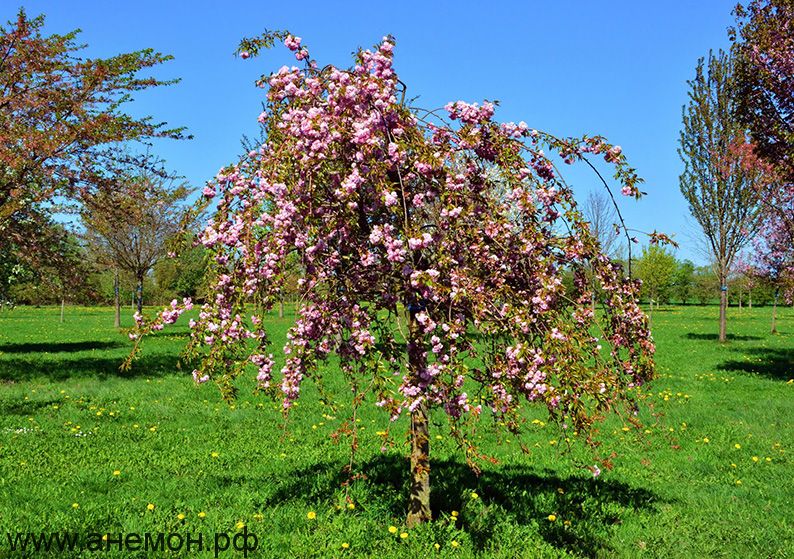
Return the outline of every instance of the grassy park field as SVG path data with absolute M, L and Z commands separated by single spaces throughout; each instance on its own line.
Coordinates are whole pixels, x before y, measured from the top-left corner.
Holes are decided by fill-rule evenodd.
M 277 403 L 252 393 L 253 379 L 240 380 L 240 397 L 234 405 L 223 403 L 214 385 L 194 385 L 188 370 L 178 368 L 178 355 L 186 340 L 188 312 L 177 324 L 146 340 L 142 357 L 127 374 L 118 370 L 132 343 L 114 328 L 111 308 L 67 308 L 65 322 L 59 323 L 59 308 L 21 308 L 0 312 L 0 555 L 11 554 L 6 534 L 19 532 L 130 533 L 233 533 L 246 530 L 259 536 L 256 557 L 794 557 L 794 309 L 781 309 L 777 335 L 769 334 L 770 308 L 730 309 L 729 343 L 716 343 L 716 307 L 667 307 L 653 312 L 653 331 L 657 346 L 658 379 L 648 386 L 642 429 L 631 428 L 616 416 L 601 426 L 602 456 L 615 452 L 614 467 L 595 479 L 582 465 L 593 463 L 592 451 L 581 445 L 568 446 L 539 409 L 522 437 L 498 435 L 484 416 L 479 433 L 481 448 L 499 460 L 475 476 L 466 466 L 440 414 L 431 428 L 433 522 L 411 531 L 404 527 L 408 476 L 406 419 L 390 424 L 387 416 L 371 404 L 358 409 L 356 420 L 360 444 L 352 471 L 364 475 L 349 483 L 350 439 L 333 436 L 351 416 L 349 390 L 341 379 L 324 387 L 335 396 L 335 406 L 323 404 L 315 387 L 309 386 L 285 426 Z M 289 311 L 284 319 L 271 317 L 271 328 L 278 348 L 293 318 Z

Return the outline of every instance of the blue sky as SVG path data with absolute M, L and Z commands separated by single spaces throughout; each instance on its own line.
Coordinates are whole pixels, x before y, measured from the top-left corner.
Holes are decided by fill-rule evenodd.
M 686 102 L 686 80 L 693 76 L 697 58 L 728 44 L 726 30 L 733 20 L 730 11 L 736 0 L 663 1 L 614 0 L 610 2 L 569 1 L 479 2 L 279 2 L 239 0 L 235 2 L 118 2 L 35 0 L 3 0 L 0 11 L 3 21 L 13 19 L 20 5 L 31 15 L 46 14 L 46 32 L 64 32 L 81 27 L 86 56 L 106 56 L 149 47 L 176 57 L 156 72 L 159 78 L 181 77 L 180 84 L 140 94 L 127 109 L 137 115 L 151 114 L 174 125 L 185 125 L 195 137 L 192 141 L 159 143 L 156 148 L 172 168 L 198 187 L 239 154 L 242 134 L 255 136 L 264 93 L 252 85 L 257 77 L 294 61 L 285 49 L 277 49 L 243 62 L 232 55 L 241 37 L 260 34 L 264 29 L 287 29 L 301 37 L 319 62 L 347 66 L 356 47 L 369 47 L 387 33 L 396 36 L 395 67 L 420 106 L 433 109 L 453 100 L 500 100 L 499 120 L 525 121 L 532 127 L 560 135 L 601 134 L 620 146 L 646 182 L 647 197 L 640 201 L 620 200 L 630 226 L 647 231 L 656 229 L 673 234 L 682 245 L 677 255 L 701 263 L 703 259 L 689 239 L 693 230 L 687 207 L 677 185 L 682 165 L 676 152 L 682 105 Z M 589 174 L 577 172 L 568 175 L 581 199 L 594 184 Z

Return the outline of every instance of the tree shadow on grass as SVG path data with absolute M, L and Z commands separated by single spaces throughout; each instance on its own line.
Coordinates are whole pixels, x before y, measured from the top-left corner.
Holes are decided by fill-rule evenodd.
M 737 350 L 750 356 L 750 359 L 742 360 L 729 360 L 716 367 L 720 370 L 742 372 L 764 376 L 774 380 L 788 380 L 794 378 L 794 349 L 755 347 Z
M 55 342 L 33 343 L 10 343 L 0 344 L 0 353 L 50 353 L 73 352 L 96 350 L 114 349 L 124 347 L 125 344 L 118 341 L 84 341 L 82 342 Z
M 579 477 L 562 478 L 550 470 L 539 471 L 520 466 L 507 466 L 485 470 L 477 477 L 466 464 L 448 460 L 432 462 L 431 485 L 431 506 L 435 519 L 443 513 L 447 519 L 453 510 L 462 511 L 471 506 L 471 492 L 476 491 L 480 498 L 474 512 L 460 515 L 458 526 L 469 534 L 476 549 L 481 552 L 498 543 L 493 539 L 499 537 L 499 524 L 534 525 L 542 538 L 552 545 L 586 557 L 594 557 L 597 553 L 609 550 L 608 539 L 611 527 L 620 523 L 623 515 L 642 510 L 653 510 L 661 499 L 652 492 L 617 481 Z M 406 458 L 394 455 L 380 455 L 358 466 L 356 470 L 366 474 L 366 479 L 356 482 L 364 484 L 370 498 L 386 505 L 393 516 L 400 517 L 406 514 L 409 482 L 408 477 L 409 466 Z M 344 462 L 321 463 L 291 473 L 265 501 L 262 506 L 266 507 L 297 500 L 309 504 L 324 500 L 345 482 Z M 558 517 L 554 522 L 547 520 L 552 513 Z
M 711 341 L 718 340 L 719 336 L 715 333 L 687 333 L 681 337 L 691 340 L 698 340 Z M 762 337 L 751 335 L 737 335 L 728 333 L 726 336 L 727 339 L 733 341 L 755 341 L 762 340 Z
M 122 371 L 120 367 L 124 360 L 124 356 L 94 357 L 87 357 L 67 359 L 63 358 L 56 359 L 39 357 L 0 359 L 0 381 L 22 382 L 38 378 L 54 381 L 88 378 L 102 380 L 110 378 L 146 378 L 159 377 L 191 370 L 183 361 L 179 368 L 180 359 L 177 355 L 150 354 L 145 355 L 134 361 L 130 370 Z

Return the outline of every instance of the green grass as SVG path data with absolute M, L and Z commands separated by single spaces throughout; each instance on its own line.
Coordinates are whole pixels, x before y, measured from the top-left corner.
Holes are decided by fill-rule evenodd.
M 794 557 L 794 490 L 791 451 L 794 440 L 794 334 L 794 311 L 782 308 L 778 335 L 768 334 L 770 309 L 730 309 L 730 341 L 722 346 L 715 341 L 716 307 L 672 307 L 653 312 L 660 378 L 652 384 L 642 431 L 624 431 L 620 419 L 612 417 L 601 427 L 602 454 L 615 453 L 614 468 L 595 480 L 581 465 L 592 462 L 591 450 L 576 447 L 567 455 L 559 433 L 551 425 L 533 424 L 521 438 L 498 435 L 484 419 L 479 433 L 481 448 L 499 460 L 476 477 L 464 464 L 440 416 L 434 417 L 432 455 L 433 522 L 412 531 L 404 528 L 407 489 L 406 422 L 391 423 L 375 406 L 365 406 L 358 412 L 360 444 L 353 472 L 367 475 L 349 484 L 344 469 L 350 459 L 349 439 L 330 437 L 350 415 L 349 392 L 332 373 L 327 388 L 339 398 L 336 410 L 322 406 L 317 391 L 309 384 L 284 431 L 277 403 L 251 394 L 252 383 L 241 383 L 241 396 L 233 408 L 222 402 L 214 386 L 194 386 L 189 371 L 177 369 L 178 353 L 186 338 L 184 322 L 147 340 L 140 360 L 128 374 L 117 369 L 131 344 L 112 328 L 112 311 L 94 308 L 67 309 L 66 323 L 58 323 L 58 310 L 21 308 L 0 313 L 0 557 L 10 554 L 5 532 L 201 533 L 208 542 L 216 532 L 235 532 L 240 521 L 260 539 L 257 557 L 727 557 Z M 289 318 L 270 320 L 276 341 L 283 341 Z M 385 447 L 377 432 L 389 429 L 391 442 Z M 540 409 L 531 409 L 529 416 L 543 419 Z M 108 552 L 107 557 L 132 555 Z

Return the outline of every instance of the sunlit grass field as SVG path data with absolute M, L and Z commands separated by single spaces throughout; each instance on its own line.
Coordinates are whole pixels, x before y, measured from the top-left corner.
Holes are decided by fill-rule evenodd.
M 351 476 L 345 469 L 351 458 L 349 437 L 338 432 L 351 415 L 349 388 L 331 370 L 324 389 L 335 396 L 336 407 L 325 406 L 310 381 L 286 426 L 276 402 L 252 394 L 253 379 L 240 380 L 240 397 L 233 407 L 223 402 L 213 385 L 195 386 L 188 370 L 177 368 L 179 352 L 186 340 L 186 320 L 146 340 L 142 357 L 128 374 L 117 369 L 132 344 L 113 328 L 112 309 L 67 307 L 65 323 L 59 323 L 59 308 L 22 308 L 0 312 L 0 557 L 11 556 L 7 532 L 73 532 L 86 539 L 88 534 L 201 533 L 207 545 L 216 533 L 252 532 L 259 538 L 254 557 L 604 557 L 794 557 L 794 310 L 781 309 L 777 335 L 769 334 L 770 308 L 730 310 L 728 344 L 715 342 L 717 307 L 668 307 L 652 313 L 660 378 L 651 384 L 641 430 L 631 429 L 614 416 L 601 427 L 602 457 L 614 452 L 614 467 L 596 479 L 582 466 L 593 463 L 592 451 L 574 443 L 572 451 L 539 409 L 530 411 L 527 431 L 520 437 L 499 435 L 487 417 L 481 421 L 478 443 L 499 462 L 485 465 L 479 478 L 468 470 L 442 416 L 435 416 L 431 434 L 433 522 L 412 531 L 403 526 L 407 499 L 407 421 L 390 422 L 378 408 L 366 404 L 357 412 L 358 447 Z M 278 348 L 294 316 L 271 317 L 270 326 Z M 184 549 L 145 556 L 195 556 Z M 76 551 L 51 553 L 59 557 L 98 555 Z M 98 554 L 105 557 L 137 556 L 117 550 Z M 218 556 L 243 556 L 231 549 Z

